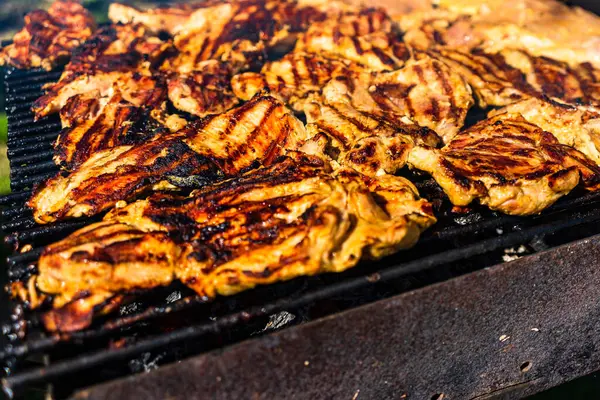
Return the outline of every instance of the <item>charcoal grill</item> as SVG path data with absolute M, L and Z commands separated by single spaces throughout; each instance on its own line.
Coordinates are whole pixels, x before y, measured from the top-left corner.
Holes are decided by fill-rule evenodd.
M 161 398 L 186 398 L 199 393 L 211 398 L 334 398 L 363 399 L 411 398 L 419 399 L 520 397 L 600 369 L 600 273 L 597 267 L 600 253 L 600 193 L 574 192 L 538 216 L 524 218 L 502 215 L 477 207 L 463 213 L 453 212 L 434 181 L 411 175 L 422 193 L 434 200 L 440 221 L 413 248 L 377 262 L 364 263 L 344 273 L 296 279 L 209 302 L 177 284 L 140 295 L 115 313 L 98 319 L 89 329 L 71 334 L 50 334 L 43 332 L 36 314 L 16 304 L 0 312 L 4 334 L 0 359 L 6 367 L 1 387 L 8 396 L 20 396 L 35 390 L 58 398 L 101 399 L 126 397 Z M 2 225 L 11 254 L 7 258 L 7 273 L 3 280 L 25 280 L 33 272 L 42 247 L 91 222 L 86 220 L 37 226 L 25 204 L 35 184 L 57 173 L 52 157 L 52 145 L 61 127 L 57 117 L 34 122 L 30 108 L 44 83 L 57 80 L 61 72 L 6 70 L 6 110 L 9 118 L 8 154 L 11 165 L 11 194 L 0 198 Z

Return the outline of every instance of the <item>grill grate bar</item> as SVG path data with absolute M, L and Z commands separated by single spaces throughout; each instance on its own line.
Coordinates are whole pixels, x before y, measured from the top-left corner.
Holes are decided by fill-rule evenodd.
M 24 153 L 33 152 L 40 150 L 44 150 L 52 147 L 52 142 L 39 142 L 38 143 L 34 143 L 26 146 L 13 148 L 7 150 L 8 157 L 14 157 L 23 155 Z
M 66 222 L 49 225 L 37 226 L 34 228 L 9 234 L 5 239 L 8 244 L 17 245 L 18 243 L 30 241 L 39 238 L 47 237 L 50 238 L 54 237 L 58 234 L 70 232 L 82 227 L 90 223 L 87 219 L 86 221 Z
M 216 320 L 174 331 L 166 335 L 157 336 L 142 340 L 129 346 L 108 351 L 100 351 L 55 363 L 50 367 L 37 368 L 10 376 L 3 379 L 5 390 L 14 391 L 31 384 L 51 382 L 70 372 L 93 368 L 111 362 L 120 361 L 157 348 L 163 348 L 187 340 L 196 339 L 210 333 L 218 333 L 241 323 L 245 323 L 253 319 L 270 315 L 285 310 L 294 310 L 322 300 L 363 288 L 376 282 L 383 282 L 397 279 L 410 274 L 430 269 L 437 266 L 454 262 L 485 254 L 496 250 L 521 244 L 538 236 L 571 227 L 600 220 L 600 210 L 594 210 L 576 218 L 568 218 L 557 223 L 549 223 L 521 231 L 516 231 L 504 236 L 490 239 L 393 267 L 380 271 L 368 277 L 362 277 L 341 281 L 295 298 L 285 298 L 269 304 L 234 313 Z M 0 352 L 0 358 L 3 359 L 11 355 Z M 10 351 L 27 352 L 24 348 Z
M 0 205 L 6 206 L 8 205 L 12 205 L 18 203 L 24 203 L 31 195 L 31 191 L 22 191 L 20 192 L 14 192 L 7 195 L 1 196 L 0 197 Z
M 8 141 L 8 146 L 11 148 L 17 148 L 21 146 L 25 146 L 40 142 L 49 142 L 51 143 L 55 141 L 58 135 L 55 131 L 51 133 L 43 134 L 36 136 L 32 137 L 12 138 Z
M 31 164 L 21 167 L 16 167 L 11 170 L 11 177 L 17 178 L 23 175 L 34 173 L 39 173 L 43 172 L 47 173 L 51 173 L 54 175 L 58 172 L 58 168 L 53 161 L 46 161 L 39 163 Z
M 39 247 L 27 252 L 19 253 L 9 256 L 6 259 L 9 270 L 13 269 L 13 268 L 23 264 L 35 263 L 43 251 L 43 247 Z
M 24 206 L 22 207 L 16 207 L 8 208 L 4 210 L 0 211 L 0 216 L 3 218 L 15 218 L 13 217 L 24 215 L 31 212 L 31 211 L 28 207 Z
M 18 230 L 29 229 L 37 225 L 31 216 L 26 218 L 14 219 L 10 221 L 0 224 L 0 229 L 8 233 L 10 233 Z
M 33 126 L 21 127 L 23 128 L 13 130 L 11 129 L 9 133 L 9 137 L 14 138 L 41 134 L 45 134 L 49 132 L 56 132 L 57 135 L 61 129 L 61 125 L 60 121 L 53 121 L 43 124 L 37 124 Z
M 11 183 L 11 188 L 19 190 L 26 188 L 30 188 L 34 185 L 55 176 L 57 172 L 49 172 L 40 174 L 13 179 Z
M 28 163 L 32 161 L 36 161 L 43 160 L 43 161 L 50 160 L 53 158 L 54 153 L 51 149 L 46 151 L 43 151 L 36 153 L 29 154 L 10 158 L 11 167 L 15 164 L 23 164 Z

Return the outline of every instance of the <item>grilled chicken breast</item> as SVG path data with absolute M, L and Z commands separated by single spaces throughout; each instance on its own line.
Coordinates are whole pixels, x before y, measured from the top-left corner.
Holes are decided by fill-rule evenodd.
M 466 206 L 476 199 L 481 203 L 495 210 L 514 215 L 528 215 L 538 213 L 572 190 L 578 184 L 581 174 L 586 184 L 593 189 L 598 187 L 598 168 L 587 164 L 586 157 L 576 150 L 561 144 L 551 134 L 528 122 L 519 114 L 511 114 L 507 113 L 487 119 L 458 134 L 442 149 L 419 147 L 413 148 L 408 157 L 408 163 L 413 167 L 430 173 L 455 205 Z
M 535 57 L 522 50 L 504 50 L 498 53 L 488 53 L 478 50 L 467 52 L 440 47 L 428 49 L 428 54 L 450 66 L 465 78 L 472 88 L 482 109 L 488 106 L 504 106 L 519 100 L 531 97 L 547 97 L 571 104 L 597 106 L 600 96 L 598 80 L 600 76 L 597 70 L 588 63 L 571 67 L 566 63 L 543 57 Z
M 201 117 L 211 114 L 216 114 L 224 112 L 232 108 L 238 104 L 239 100 L 234 93 L 230 83 L 231 77 L 230 68 L 226 65 L 215 60 L 209 60 L 200 64 L 196 70 L 187 74 L 180 74 L 174 73 L 169 77 L 168 88 L 169 98 L 174 106 L 179 110 Z M 252 96 L 243 100 L 249 100 Z
M 344 60 L 334 59 L 315 54 L 300 52 L 291 52 L 279 60 L 268 62 L 262 68 L 260 73 L 248 72 L 234 76 L 231 82 L 232 89 L 236 96 L 243 100 L 247 100 L 264 90 L 276 94 L 296 111 L 302 111 L 304 103 L 309 94 L 318 92 L 335 76 L 347 76 L 355 72 L 359 72 L 364 70 L 361 66 Z
M 326 104 L 348 104 L 358 111 L 367 113 L 380 119 L 384 119 L 393 124 L 406 125 L 407 121 L 432 129 L 440 135 L 445 141 L 449 141 L 463 125 L 468 110 L 474 102 L 469 87 L 460 76 L 440 62 L 423 55 L 418 59 L 408 61 L 405 66 L 397 71 L 355 75 L 349 78 L 338 77 L 330 81 L 321 93 Z
M 378 258 L 413 245 L 422 231 L 435 222 L 429 203 L 419 198 L 415 187 L 403 178 L 389 176 L 376 180 L 363 177 L 348 169 L 332 174 L 314 160 L 303 161 L 287 158 L 271 166 L 195 191 L 188 197 L 159 194 L 113 211 L 101 222 L 88 226 L 46 249 L 39 262 L 39 274 L 36 278 L 37 286 L 42 292 L 54 295 L 53 310 L 45 315 L 44 322 L 49 330 L 68 331 L 81 329 L 90 323 L 94 309 L 120 293 L 166 285 L 177 279 L 203 296 L 230 295 L 255 286 L 324 272 L 340 272 L 357 264 L 360 259 Z
M 8 45 L 0 50 L 0 65 L 12 65 L 20 69 L 36 68 L 40 67 L 49 70 L 67 61 L 73 50 L 91 36 L 96 28 L 95 22 L 92 16 L 78 1 L 64 0 L 58 0 L 49 7 L 48 11 L 36 10 L 29 13 L 25 16 L 25 27 L 15 35 L 12 44 Z
M 149 77 L 144 77 L 147 85 L 154 87 L 146 91 L 144 96 L 138 99 L 146 99 L 140 105 L 136 105 L 126 100 L 118 89 L 103 107 L 101 111 L 92 118 L 81 120 L 62 130 L 54 146 L 55 151 L 54 160 L 56 164 L 69 171 L 80 165 L 96 152 L 121 145 L 129 145 L 142 143 L 161 133 L 169 131 L 161 123 L 152 117 L 152 111 L 163 109 L 166 99 L 166 82 L 157 82 Z
M 439 8 L 435 10 L 415 13 L 400 17 L 401 28 L 406 32 L 404 38 L 410 45 L 425 49 L 437 44 L 449 48 L 468 50 L 476 48 L 493 53 L 506 49 L 520 49 L 528 51 L 531 55 L 548 57 L 574 65 L 584 62 L 589 62 L 598 66 L 600 61 L 600 18 L 577 7 L 569 7 L 558 1 L 530 0 L 502 1 L 468 1 L 466 5 L 445 0 L 437 4 Z
M 232 176 L 257 163 L 268 164 L 288 150 L 297 148 L 300 143 L 307 139 L 304 127 L 281 102 L 270 96 L 261 96 L 254 99 L 235 109 L 223 114 L 207 117 L 189 124 L 179 132 L 160 136 L 155 139 L 137 146 L 125 145 L 97 152 L 69 174 L 55 176 L 37 189 L 28 203 L 33 210 L 35 220 L 40 223 L 48 223 L 59 219 L 93 215 L 113 206 L 118 202 L 132 200 L 136 195 L 150 190 L 173 189 L 177 186 L 186 186 L 188 181 L 192 183 L 213 181 L 225 176 Z
M 140 75 L 145 76 L 151 76 L 154 68 L 161 64 L 164 58 L 173 49 L 170 44 L 161 40 L 157 37 L 147 36 L 144 28 L 140 26 L 124 25 L 117 25 L 100 29 L 81 47 L 75 53 L 57 83 L 45 86 L 46 94 L 34 102 L 33 109 L 37 119 L 60 111 L 73 96 L 94 94 L 98 99 L 107 100 L 115 84 L 120 84 L 121 92 L 127 92 L 130 87 L 137 90 L 137 85 L 133 85 Z
M 600 112 L 584 107 L 565 104 L 554 101 L 550 101 L 537 98 L 530 98 L 490 112 L 491 117 L 507 113 L 519 114 L 529 122 L 552 134 L 562 144 L 575 148 L 596 164 L 600 165 Z

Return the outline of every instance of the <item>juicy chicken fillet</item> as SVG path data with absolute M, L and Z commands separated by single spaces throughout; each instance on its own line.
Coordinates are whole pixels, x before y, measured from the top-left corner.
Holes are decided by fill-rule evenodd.
M 197 69 L 199 64 L 204 61 L 213 59 L 226 63 L 234 72 L 261 67 L 269 50 L 285 51 L 292 47 L 298 32 L 303 30 L 313 21 L 323 19 L 324 15 L 311 7 L 300 7 L 293 1 L 249 0 L 232 2 L 211 2 L 193 12 L 186 23 L 177 29 L 174 36 L 174 44 L 180 54 L 166 64 L 163 68 L 183 73 L 189 73 Z
M 357 111 L 366 113 L 395 124 L 405 125 L 412 122 L 435 131 L 447 142 L 460 130 L 464 123 L 468 109 L 473 105 L 473 99 L 469 87 L 460 76 L 442 63 L 420 54 L 419 58 L 408 61 L 404 67 L 395 71 L 356 75 L 350 78 L 338 77 L 330 81 L 323 90 L 322 97 L 327 104 L 347 104 Z M 334 129 L 336 124 L 326 117 L 323 121 Z
M 530 98 L 490 112 L 488 116 L 492 117 L 506 113 L 519 114 L 529 122 L 552 134 L 562 144 L 575 148 L 596 164 L 600 165 L 600 112 L 584 108 L 536 98 Z
M 173 74 L 169 77 L 168 88 L 168 94 L 173 106 L 179 110 L 201 117 L 211 114 L 216 114 L 224 112 L 232 108 L 238 104 L 239 100 L 234 93 L 230 83 L 231 77 L 231 73 L 228 66 L 215 60 L 209 60 L 202 63 L 198 66 L 198 70 L 185 74 Z M 243 100 L 248 100 L 255 96 L 251 96 Z
M 167 96 L 167 89 L 165 80 L 160 77 L 154 78 L 143 76 L 139 76 L 137 81 L 131 80 L 129 90 L 126 97 L 120 90 L 115 88 L 114 93 L 95 116 L 85 119 L 77 114 L 81 112 L 80 108 L 95 110 L 100 100 L 93 98 L 96 105 L 88 103 L 88 99 L 80 99 L 76 96 L 71 98 L 61 112 L 61 116 L 75 123 L 61 131 L 54 146 L 55 151 L 54 160 L 56 164 L 67 170 L 72 170 L 81 164 L 98 151 L 108 149 L 116 146 L 142 143 L 167 130 L 160 122 L 153 117 L 153 112 L 164 109 Z M 132 89 L 134 84 L 138 90 Z M 82 103 L 81 108 L 76 105 Z
M 419 147 L 413 148 L 408 157 L 408 164 L 415 168 L 430 173 L 456 206 L 466 206 L 476 199 L 493 210 L 515 215 L 528 215 L 538 213 L 572 190 L 578 183 L 581 175 L 588 185 L 597 188 L 599 175 L 598 168 L 590 169 L 580 161 L 586 157 L 573 148 L 560 144 L 553 135 L 528 122 L 520 114 L 503 114 L 485 120 L 460 133 L 442 149 Z
M 488 53 L 478 50 L 468 52 L 440 47 L 427 50 L 429 55 L 443 62 L 461 74 L 472 88 L 482 109 L 488 106 L 505 106 L 521 99 L 532 97 L 547 97 L 571 104 L 596 106 L 600 104 L 600 72 L 588 63 L 571 67 L 566 63 L 543 57 L 535 57 L 522 50 L 506 50 L 496 53 Z
M 331 81 L 323 91 L 323 95 L 306 104 L 305 111 L 307 118 L 307 130 L 311 139 L 304 144 L 301 150 L 309 154 L 325 157 L 343 166 L 348 166 L 368 176 L 394 173 L 405 165 L 409 152 L 415 144 L 437 147 L 441 141 L 438 135 L 430 129 L 413 124 L 408 118 L 387 120 L 372 110 L 366 111 L 354 107 L 352 94 L 349 89 L 355 86 L 346 78 L 339 77 Z
M 108 17 L 113 23 L 132 24 L 140 24 L 155 33 L 166 32 L 170 34 L 176 34 L 178 30 L 182 29 L 189 21 L 192 13 L 198 9 L 206 7 L 208 2 L 199 2 L 197 3 L 180 3 L 168 6 L 153 8 L 146 10 L 142 10 L 135 7 L 119 3 L 110 3 L 108 11 Z M 212 1 L 213 5 L 218 2 Z
M 305 101 L 310 94 L 317 93 L 333 78 L 337 76 L 346 76 L 364 69 L 355 64 L 314 54 L 299 52 L 293 52 L 285 55 L 282 59 L 268 62 L 263 66 L 260 73 L 248 72 L 236 75 L 232 78 L 231 85 L 236 96 L 243 100 L 247 100 L 266 89 L 281 98 L 295 110 L 299 112 L 303 110 Z
M 187 197 L 158 194 L 113 211 L 101 222 L 93 224 L 46 248 L 38 263 L 39 273 L 34 279 L 40 292 L 54 295 L 53 309 L 44 315 L 45 326 L 52 331 L 71 331 L 85 328 L 90 324 L 94 311 L 122 293 L 164 286 L 177 279 L 202 296 L 231 295 L 256 286 L 319 273 L 343 271 L 355 265 L 362 259 L 377 259 L 415 244 L 421 232 L 435 222 L 430 203 L 419 198 L 415 187 L 404 178 L 389 176 L 376 180 L 363 177 L 348 169 L 332 174 L 315 160 L 294 160 L 287 157 L 270 167 L 257 170 L 221 183 L 206 186 Z
M 282 103 L 269 95 L 255 98 L 241 106 L 226 113 L 207 117 L 189 124 L 179 132 L 160 136 L 155 139 L 137 146 L 125 145 L 95 153 L 86 161 L 67 175 L 59 175 L 47 181 L 36 190 L 27 204 L 33 209 L 34 219 L 40 223 L 47 223 L 62 219 L 93 215 L 114 206 L 118 201 L 127 201 L 146 191 L 174 189 L 178 186 L 195 185 L 234 175 L 258 163 L 268 164 L 288 150 L 296 149 L 302 141 L 307 139 L 304 126 Z
M 478 48 L 492 53 L 507 49 L 520 49 L 528 51 L 531 55 L 548 57 L 575 65 L 584 62 L 590 62 L 596 66 L 600 66 L 600 17 L 576 7 L 570 7 L 559 1 L 534 0 L 492 1 L 469 1 L 456 3 L 444 0 L 436 10 L 414 13 L 400 17 L 400 26 L 405 33 L 404 39 L 408 44 L 422 49 L 437 45 L 457 49 L 468 50 Z
M 154 68 L 161 64 L 163 60 L 172 50 L 172 45 L 155 37 L 146 35 L 146 31 L 142 26 L 122 25 L 117 25 L 100 29 L 74 53 L 72 59 L 67 65 L 58 82 L 44 86 L 47 93 L 35 101 L 32 108 L 37 119 L 62 110 L 72 96 L 93 94 L 100 99 L 108 100 L 114 85 L 120 81 L 124 83 L 120 88 L 126 92 L 128 88 L 127 83 L 131 80 L 137 80 L 137 75 L 151 76 Z
M 41 10 L 32 11 L 25 16 L 25 27 L 15 35 L 12 44 L 0 49 L 0 66 L 9 64 L 21 69 L 40 68 L 50 70 L 68 60 L 73 50 L 91 36 L 96 28 L 95 22 L 91 14 L 77 1 L 60 0 L 53 3 L 47 11 Z

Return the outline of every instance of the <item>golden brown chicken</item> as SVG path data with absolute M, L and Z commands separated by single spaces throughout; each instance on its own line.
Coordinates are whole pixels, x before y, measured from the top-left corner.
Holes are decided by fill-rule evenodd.
M 575 148 L 596 164 L 600 165 L 600 112 L 585 107 L 570 105 L 538 98 L 530 98 L 490 112 L 488 116 L 494 116 L 506 113 L 519 114 L 529 122 L 552 134 L 562 144 Z
M 356 110 L 401 126 L 412 123 L 432 129 L 447 142 L 457 133 L 464 123 L 468 109 L 472 106 L 473 100 L 469 87 L 460 76 L 442 63 L 421 54 L 417 59 L 407 61 L 405 67 L 392 72 L 382 72 L 374 74 L 355 74 L 350 77 L 338 77 L 330 81 L 323 89 L 321 97 L 326 105 L 347 104 Z M 329 117 L 324 117 L 324 123 L 334 129 L 336 123 Z M 311 112 L 307 112 L 311 121 Z M 351 112 L 346 110 L 340 114 Z
M 135 91 L 138 87 L 134 83 L 139 80 L 139 76 L 151 76 L 154 70 L 172 50 L 172 45 L 156 37 L 148 36 L 145 29 L 140 26 L 124 25 L 117 25 L 100 29 L 81 47 L 76 51 L 57 83 L 49 84 L 44 87 L 46 94 L 34 102 L 33 109 L 37 119 L 60 111 L 73 96 L 84 95 L 107 101 L 115 84 L 126 94 L 130 87 Z M 131 101 L 139 106 L 139 101 Z M 71 124 L 66 122 L 66 127 Z
M 14 36 L 13 43 L 0 50 L 0 66 L 9 64 L 21 69 L 36 68 L 40 67 L 49 70 L 67 61 L 70 57 L 73 50 L 91 36 L 96 28 L 95 22 L 92 16 L 78 1 L 66 0 L 58 0 L 51 5 L 48 11 L 40 10 L 33 11 L 26 15 L 24 28 Z
M 236 75 L 232 78 L 231 85 L 236 96 L 243 100 L 247 100 L 263 90 L 267 90 L 281 98 L 295 110 L 299 112 L 303 110 L 304 102 L 311 93 L 318 93 L 333 78 L 337 76 L 345 76 L 365 70 L 358 65 L 344 60 L 334 59 L 314 54 L 299 52 L 291 52 L 279 60 L 267 62 L 262 68 L 260 73 L 248 72 Z
M 114 206 L 118 201 L 129 201 L 139 194 L 153 190 L 166 190 L 188 185 L 188 181 L 195 185 L 234 175 L 258 163 L 268 164 L 290 149 L 294 149 L 307 138 L 304 126 L 282 103 L 269 95 L 255 98 L 241 106 L 226 113 L 207 117 L 189 124 L 182 130 L 173 134 L 161 135 L 154 140 L 136 146 L 124 145 L 97 152 L 68 175 L 59 175 L 49 180 L 36 190 L 27 204 L 33 209 L 35 220 L 40 223 L 47 223 L 62 219 L 93 215 Z
M 388 176 L 377 179 L 366 178 L 350 170 L 342 170 L 332 174 L 318 160 L 285 158 L 267 168 L 263 168 L 218 184 L 209 185 L 192 193 L 189 197 L 159 194 L 112 211 L 102 222 L 93 224 L 46 248 L 39 262 L 39 274 L 33 278 L 40 292 L 54 295 L 53 310 L 44 315 L 45 326 L 52 331 L 71 331 L 85 328 L 91 321 L 93 313 L 124 293 L 166 285 L 177 279 L 203 296 L 230 295 L 256 286 L 319 273 L 344 271 L 364 259 L 379 258 L 415 244 L 421 232 L 435 222 L 430 203 L 419 198 L 415 187 L 404 178 Z
M 559 1 L 533 0 L 469 0 L 456 2 L 449 0 L 440 0 L 438 9 L 404 15 L 399 20 L 402 30 L 406 32 L 404 37 L 407 43 L 418 48 L 427 48 L 433 45 L 442 45 L 448 48 L 461 49 L 466 51 L 477 48 L 492 53 L 507 49 L 523 49 L 533 55 L 548 57 L 575 65 L 584 62 L 589 62 L 600 67 L 600 17 L 576 7 L 570 7 Z
M 551 134 L 527 122 L 520 114 L 503 114 L 485 120 L 460 133 L 442 149 L 415 147 L 409 154 L 408 163 L 413 167 L 430 173 L 455 205 L 465 206 L 476 200 L 494 210 L 516 215 L 526 215 L 538 213 L 572 190 L 578 183 L 581 175 L 588 188 L 597 189 L 600 182 L 600 169 L 591 163 L 583 154 L 572 148 L 561 144 Z
M 571 67 L 566 63 L 543 57 L 535 57 L 522 50 L 506 50 L 496 53 L 488 53 L 478 50 L 468 52 L 440 47 L 427 50 L 429 55 L 443 62 L 455 70 L 465 78 L 472 88 L 482 109 L 488 106 L 504 106 L 519 100 L 531 97 L 549 98 L 572 104 L 582 104 L 594 106 L 600 105 L 600 71 L 588 64 L 584 64 Z
M 224 112 L 232 108 L 238 104 L 239 100 L 234 93 L 230 83 L 231 75 L 230 69 L 227 65 L 215 60 L 209 60 L 199 64 L 196 70 L 187 74 L 180 74 L 174 73 L 170 75 L 168 82 L 168 96 L 174 107 L 182 111 L 201 117 L 211 114 L 216 114 Z M 254 96 L 243 99 L 248 100 Z

